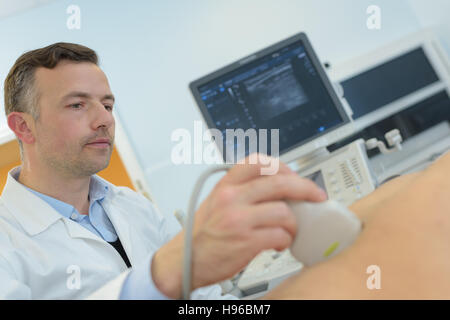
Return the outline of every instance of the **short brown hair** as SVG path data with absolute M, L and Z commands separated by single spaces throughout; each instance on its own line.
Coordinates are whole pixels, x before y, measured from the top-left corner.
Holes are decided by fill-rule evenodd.
M 5 80 L 4 87 L 4 96 L 5 110 L 6 116 L 13 111 L 30 113 L 36 120 L 39 116 L 39 111 L 37 107 L 38 97 L 38 93 L 34 85 L 34 77 L 35 71 L 38 67 L 42 67 L 52 69 L 62 60 L 68 60 L 78 62 L 91 62 L 98 65 L 98 58 L 96 52 L 89 48 L 78 44 L 60 42 L 42 48 L 26 52 L 19 57 L 14 64 Z

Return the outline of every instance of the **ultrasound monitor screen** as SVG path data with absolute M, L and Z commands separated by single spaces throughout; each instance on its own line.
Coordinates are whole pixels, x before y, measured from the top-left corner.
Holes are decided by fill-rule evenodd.
M 279 152 L 282 154 L 311 140 L 344 123 L 344 116 L 326 86 L 303 42 L 300 40 L 243 64 L 235 65 L 224 72 L 207 77 L 207 81 L 194 82 L 197 86 L 191 87 L 192 91 L 197 91 L 197 99 L 209 126 L 218 129 L 225 135 L 225 129 L 279 129 Z

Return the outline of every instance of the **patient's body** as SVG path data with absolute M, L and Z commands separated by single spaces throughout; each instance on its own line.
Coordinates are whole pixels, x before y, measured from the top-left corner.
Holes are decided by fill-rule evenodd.
M 383 299 L 407 299 L 450 298 L 450 153 L 447 153 L 422 172 L 403 176 L 390 181 L 380 187 L 370 195 L 349 207 L 364 221 L 365 227 L 355 244 L 337 256 L 325 262 L 304 270 L 298 275 L 289 279 L 269 294 L 267 298 L 286 299 L 301 299 L 305 298 L 322 299 L 368 299 L 372 298 Z M 381 289 L 370 290 L 367 286 L 367 281 L 370 275 L 366 271 L 371 264 L 380 267 Z

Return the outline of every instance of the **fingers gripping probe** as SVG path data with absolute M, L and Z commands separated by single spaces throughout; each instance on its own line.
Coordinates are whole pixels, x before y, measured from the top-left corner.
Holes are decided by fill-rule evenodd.
M 310 266 L 316 263 L 323 261 L 336 255 L 354 242 L 361 231 L 362 227 L 362 223 L 354 213 L 338 202 L 333 200 L 329 200 L 321 203 L 301 202 L 287 202 L 295 215 L 298 227 L 296 236 L 290 248 L 292 255 L 306 266 Z M 202 173 L 195 185 L 189 203 L 185 228 L 185 239 L 183 272 L 182 293 L 182 297 L 186 300 L 190 299 L 191 290 L 192 264 L 192 237 L 194 216 L 199 194 L 204 183 L 209 176 L 217 172 L 223 171 L 227 171 L 234 165 L 221 165 L 209 169 Z

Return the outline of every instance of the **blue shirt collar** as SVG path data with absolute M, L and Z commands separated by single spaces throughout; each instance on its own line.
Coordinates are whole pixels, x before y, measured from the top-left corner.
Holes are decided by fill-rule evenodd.
M 27 189 L 45 201 L 59 213 L 65 217 L 69 219 L 73 212 L 77 212 L 77 210 L 71 205 L 62 201 L 41 193 L 25 186 Z M 92 175 L 90 182 L 89 191 L 90 207 L 95 201 L 99 201 L 103 200 L 108 193 L 109 189 L 108 185 L 100 179 L 95 175 Z
M 95 201 L 99 201 L 103 199 L 107 194 L 109 190 L 109 188 L 107 184 L 98 177 L 95 175 L 91 176 L 89 191 L 89 195 L 90 201 L 94 202 Z

